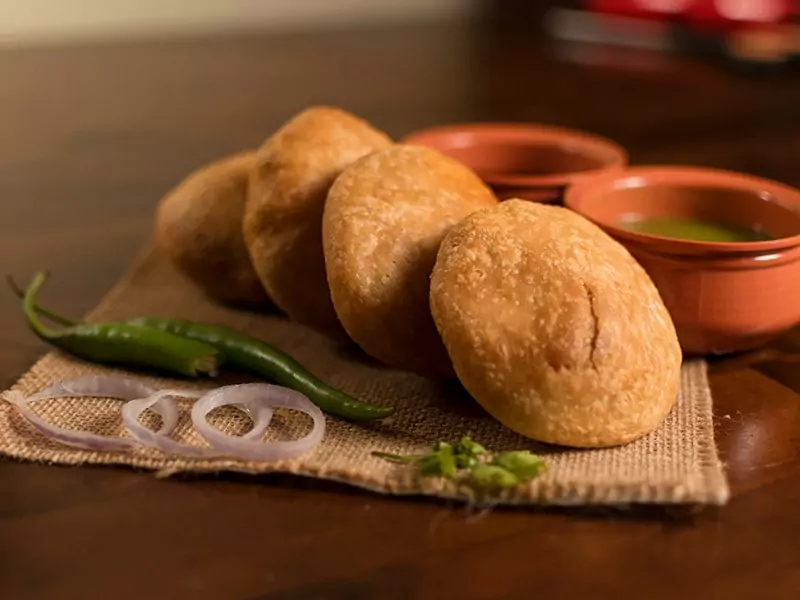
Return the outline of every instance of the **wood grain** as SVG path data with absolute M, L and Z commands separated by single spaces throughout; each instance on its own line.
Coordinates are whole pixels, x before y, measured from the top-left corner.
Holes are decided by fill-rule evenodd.
M 592 130 L 623 143 L 637 163 L 687 163 L 739 169 L 800 186 L 800 79 L 790 75 L 756 76 L 701 63 L 639 55 L 625 66 L 580 65 L 580 53 L 543 45 L 527 29 L 502 24 L 465 29 L 435 27 L 318 35 L 1 52 L 0 65 L 0 268 L 23 279 L 44 266 L 54 271 L 45 299 L 76 315 L 90 309 L 124 270 L 150 232 L 153 205 L 183 174 L 216 157 L 257 144 L 290 114 L 312 103 L 327 102 L 355 111 L 396 137 L 433 123 L 469 119 L 536 120 Z M 510 510 L 478 515 L 434 502 L 384 498 L 331 485 L 276 477 L 160 480 L 128 470 L 54 467 L 0 461 L 0 597 L 18 599 L 124 598 L 263 599 L 488 599 L 609 597 L 634 599 L 796 597 L 800 581 L 800 334 L 763 351 L 714 363 L 712 378 L 719 445 L 728 467 L 734 496 L 727 508 L 677 515 L 656 509 L 610 512 Z M 0 294 L 0 385 L 9 385 L 44 349 L 26 332 L 11 294 Z

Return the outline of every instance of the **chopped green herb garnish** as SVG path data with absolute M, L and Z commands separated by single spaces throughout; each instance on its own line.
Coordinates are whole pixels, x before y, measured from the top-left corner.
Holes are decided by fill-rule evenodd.
M 414 455 L 397 455 L 380 452 L 372 452 L 373 456 L 399 463 L 416 465 L 420 476 L 435 476 L 453 479 L 460 474 L 477 486 L 485 488 L 511 487 L 532 479 L 541 473 L 545 467 L 543 459 L 527 450 L 505 452 L 492 456 L 485 447 L 472 440 L 469 435 L 464 435 L 456 445 L 441 441 L 436 442 L 429 453 Z
M 501 467 L 512 473 L 521 480 L 525 480 L 533 478 L 539 475 L 543 470 L 545 465 L 542 458 L 526 450 L 524 451 L 516 451 L 504 452 L 494 456 L 492 460 L 491 464 Z
M 440 449 L 430 453 L 419 460 L 418 464 L 420 474 L 424 476 L 440 476 L 448 478 L 453 478 L 456 474 L 456 466 L 451 445 L 443 445 Z
M 461 469 L 466 469 L 471 468 L 477 464 L 478 464 L 478 459 L 472 456 L 461 454 L 456 454 L 455 457 L 456 465 Z
M 487 454 L 487 450 L 481 445 L 473 441 L 469 435 L 464 435 L 456 446 L 456 455 L 463 455 L 472 457 L 476 457 Z
M 433 451 L 426 454 L 416 455 L 398 455 L 380 452 L 373 452 L 372 455 L 392 462 L 405 463 L 415 463 L 418 467 L 420 473 L 424 476 L 440 476 L 451 478 L 456 475 L 456 463 L 451 444 L 441 443 L 435 445 Z
M 512 487 L 519 484 L 520 480 L 517 476 L 503 467 L 484 463 L 480 463 L 471 470 L 471 478 L 475 484 L 481 487 Z

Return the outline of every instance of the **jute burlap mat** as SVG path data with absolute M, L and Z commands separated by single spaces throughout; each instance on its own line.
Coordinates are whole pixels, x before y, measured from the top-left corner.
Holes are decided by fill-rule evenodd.
M 157 252 L 148 249 L 89 317 L 93 321 L 115 320 L 140 315 L 175 316 L 230 326 L 258 335 L 294 356 L 318 376 L 360 398 L 397 407 L 396 416 L 381 424 L 355 425 L 329 416 L 325 440 L 310 453 L 288 462 L 270 463 L 174 458 L 150 449 L 112 453 L 85 451 L 51 442 L 31 427 L 8 402 L 0 402 L 0 453 L 20 459 L 70 465 L 89 464 L 128 465 L 162 473 L 234 471 L 249 473 L 282 472 L 342 482 L 378 492 L 397 494 L 422 494 L 455 499 L 476 500 L 472 491 L 462 484 L 430 478 L 418 478 L 406 467 L 393 465 L 369 455 L 374 450 L 404 454 L 424 451 L 435 440 L 456 440 L 465 432 L 492 450 L 529 449 L 547 456 L 548 472 L 531 483 L 487 499 L 498 504 L 580 504 L 679 503 L 724 504 L 730 495 L 713 440 L 712 402 L 703 361 L 684 364 L 679 402 L 662 426 L 650 436 L 620 448 L 597 450 L 571 450 L 542 446 L 514 434 L 487 416 L 457 384 L 441 385 L 372 363 L 353 348 L 343 348 L 281 317 L 234 310 L 211 303 L 170 268 Z M 68 399 L 39 402 L 31 406 L 41 415 L 59 425 L 116 435 L 124 435 L 117 401 L 98 399 Z M 91 374 L 133 375 L 129 372 L 92 366 L 55 352 L 42 357 L 13 387 L 28 395 L 57 380 Z M 300 418 L 278 416 L 271 427 L 267 438 L 283 439 L 300 433 L 308 425 Z M 246 431 L 249 421 L 232 408 L 213 416 L 215 425 L 232 434 Z M 190 443 L 203 444 L 190 426 L 186 403 L 174 438 Z M 172 380 L 136 374 L 160 386 L 210 387 L 214 384 Z M 222 383 L 242 381 L 241 377 L 226 375 Z

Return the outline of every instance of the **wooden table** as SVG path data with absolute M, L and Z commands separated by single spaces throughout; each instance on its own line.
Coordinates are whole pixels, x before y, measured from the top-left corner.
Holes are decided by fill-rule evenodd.
M 435 27 L 280 38 L 276 37 L 0 52 L 0 267 L 22 278 L 45 266 L 55 274 L 45 296 L 71 314 L 89 310 L 122 273 L 148 234 L 155 202 L 188 171 L 215 157 L 257 144 L 288 116 L 309 104 L 325 102 L 351 109 L 396 136 L 437 122 L 482 119 L 542 121 L 597 131 L 626 145 L 636 163 L 688 163 L 740 169 L 800 186 L 800 78 L 788 76 L 751 76 L 688 61 L 628 55 L 615 68 L 569 61 L 605 56 L 548 46 L 508 27 Z M 800 335 L 771 351 L 715 365 L 713 377 L 719 443 L 734 493 L 729 506 L 679 518 L 661 510 L 609 512 L 502 510 L 476 520 L 460 508 L 429 501 L 402 500 L 291 478 L 218 478 L 157 480 L 150 474 L 110 468 L 64 468 L 0 461 L 0 597 L 10 599 L 133 598 L 254 599 L 570 598 L 667 599 L 798 598 L 800 580 Z M 0 384 L 8 385 L 45 350 L 24 328 L 13 296 L 2 292 L 0 302 Z

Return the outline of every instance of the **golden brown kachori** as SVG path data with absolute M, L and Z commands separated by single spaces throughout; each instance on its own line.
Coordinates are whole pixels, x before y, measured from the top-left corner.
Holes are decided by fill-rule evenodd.
M 345 336 L 331 303 L 325 272 L 321 238 L 321 220 L 327 194 L 332 183 L 345 167 L 366 154 L 391 144 L 391 139 L 361 119 L 342 110 L 326 107 L 314 107 L 303 111 L 287 122 L 261 146 L 257 153 L 243 225 L 244 234 L 253 264 L 265 288 L 277 306 L 295 321 L 336 337 Z
M 681 353 L 673 324 L 654 284 L 628 251 L 589 221 L 567 209 L 511 199 L 501 205 L 475 213 L 453 228 L 442 243 L 432 275 L 430 298 L 433 317 L 462 384 L 487 411 L 511 429 L 539 441 L 578 447 L 599 447 L 623 444 L 651 432 L 663 421 L 676 400 L 680 379 Z
M 248 178 L 255 161 L 254 151 L 246 151 L 216 161 L 191 173 L 162 199 L 156 211 L 155 238 L 158 245 L 178 269 L 210 296 L 223 301 L 254 303 L 267 302 L 267 296 L 254 270 L 243 238 L 241 225 L 247 193 Z
M 434 150 L 416 146 L 396 145 L 368 155 L 346 169 L 331 188 L 323 216 L 323 245 L 329 286 L 336 313 L 350 337 L 368 354 L 391 366 L 435 378 L 445 378 L 453 375 L 452 366 L 431 318 L 428 299 L 430 275 L 441 240 L 451 227 L 476 210 L 497 204 L 494 195 L 470 169 Z

